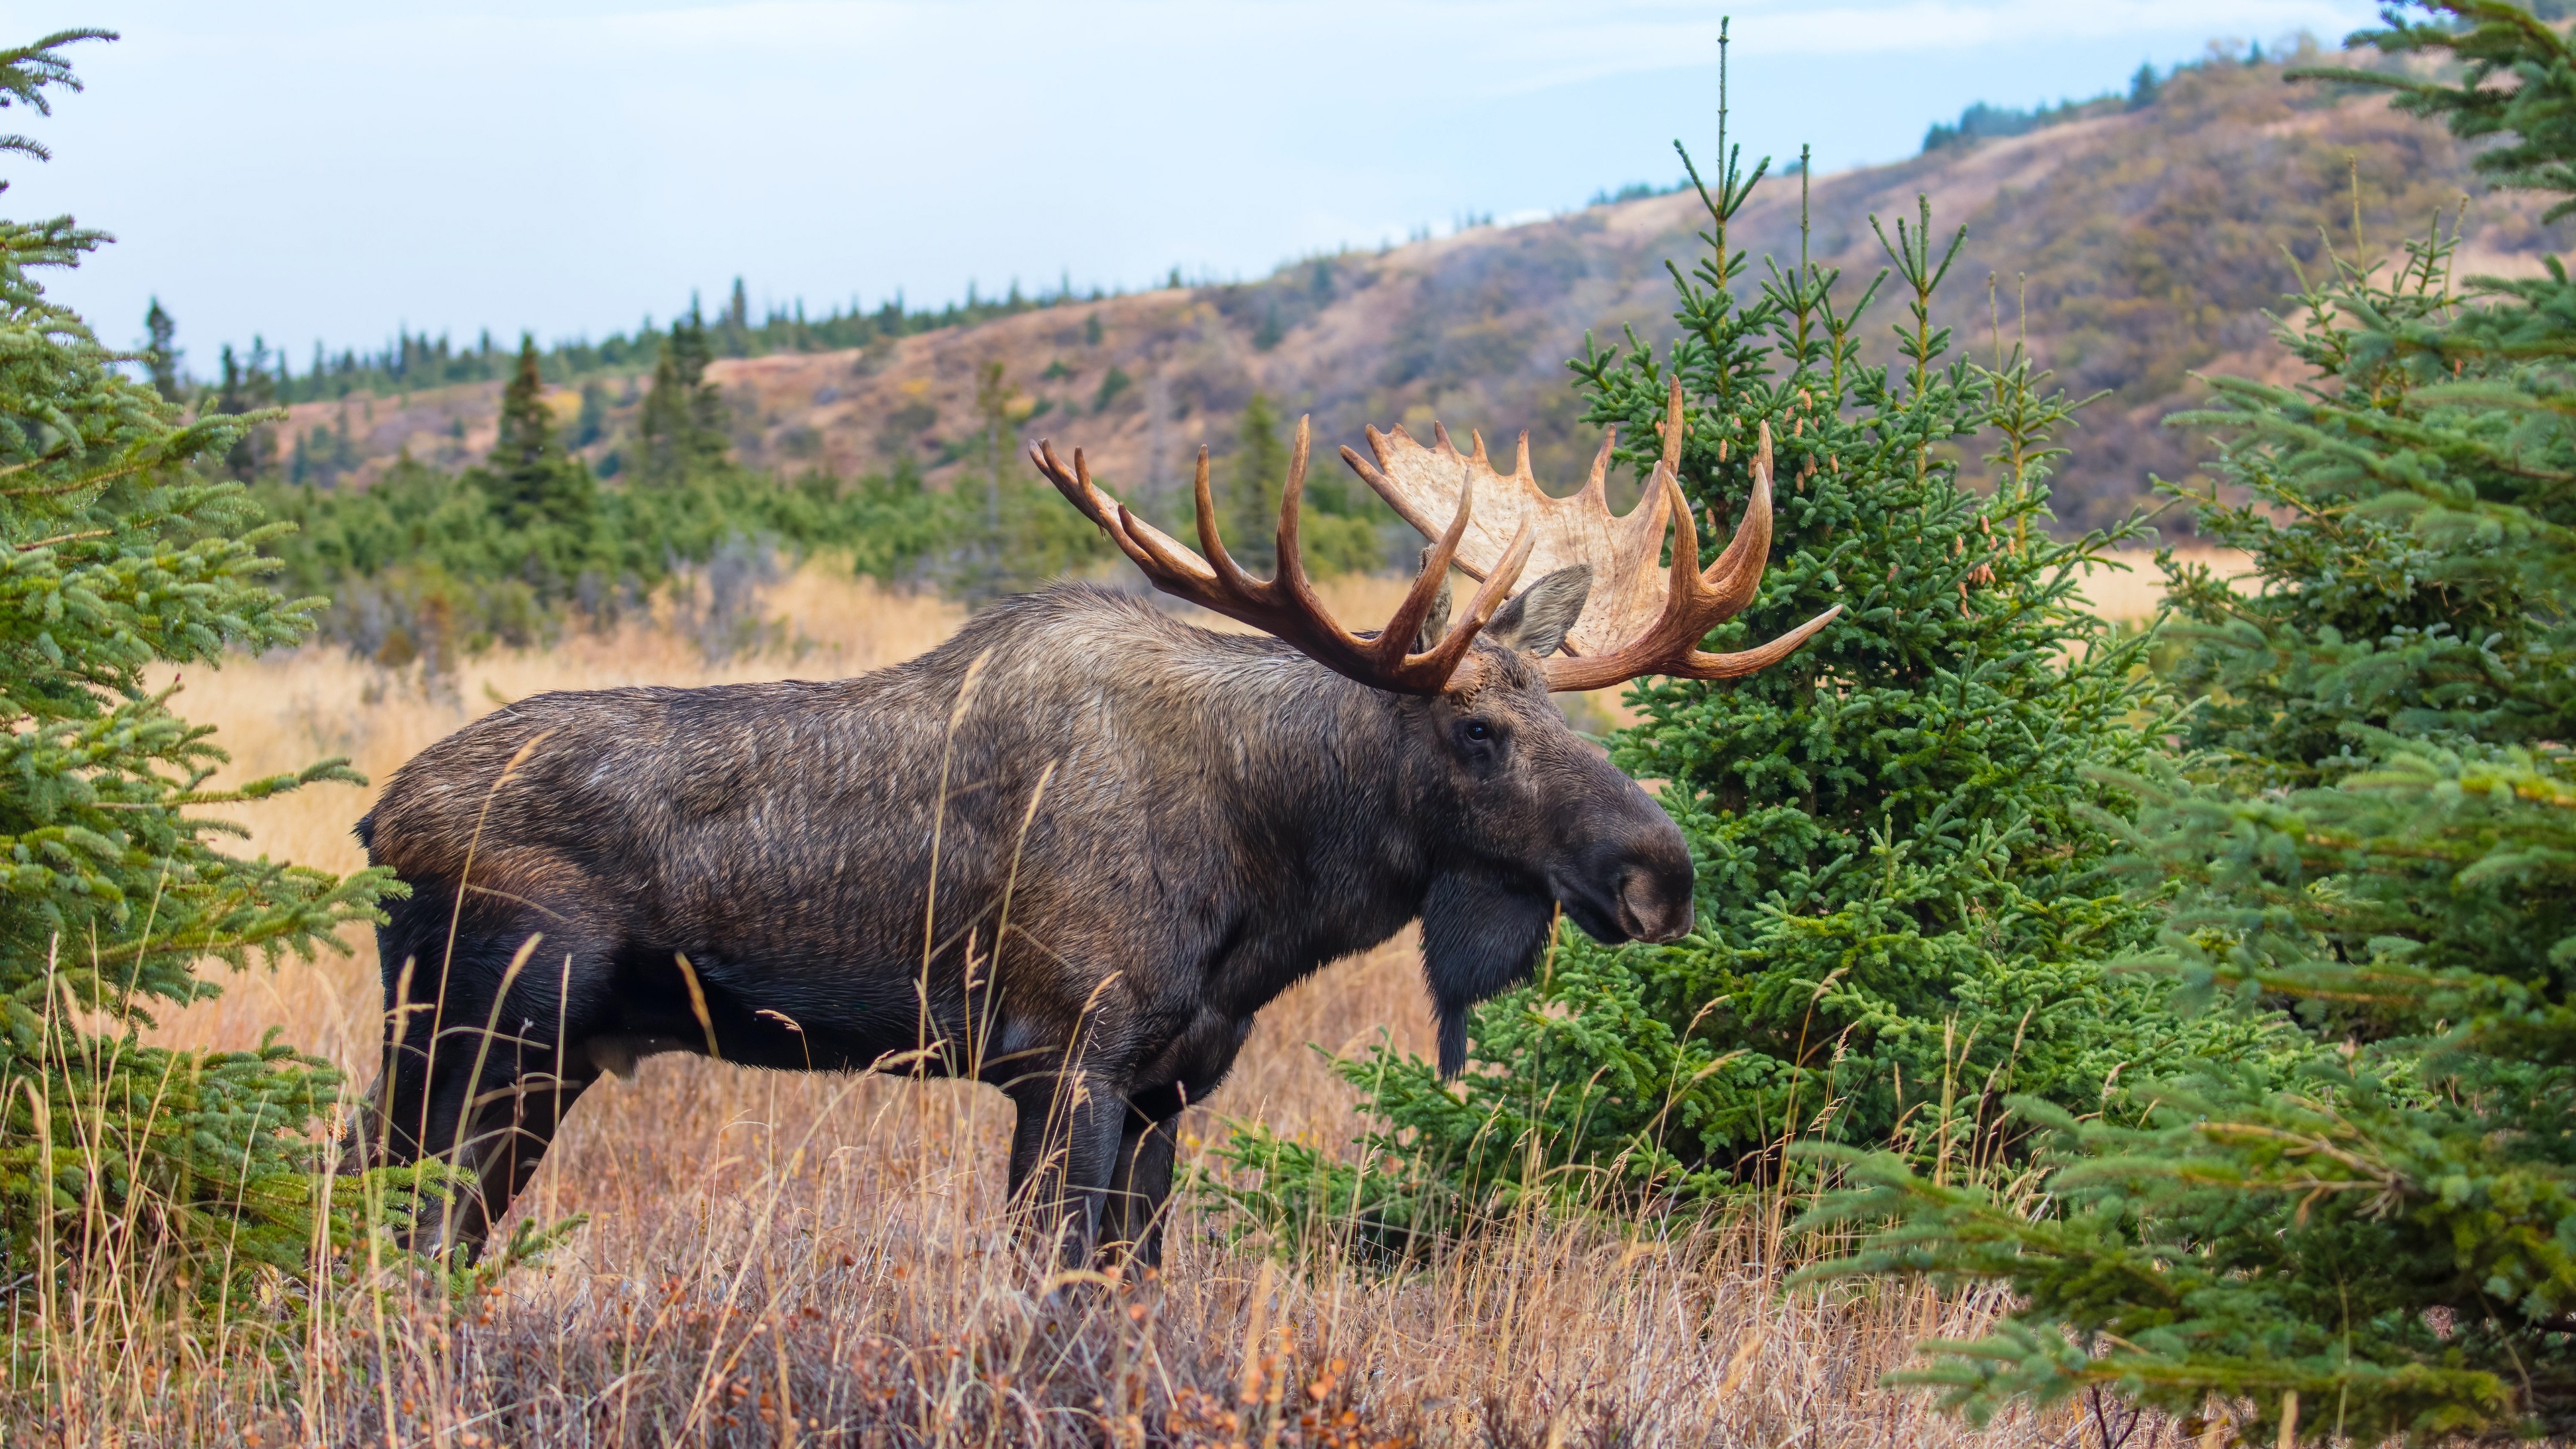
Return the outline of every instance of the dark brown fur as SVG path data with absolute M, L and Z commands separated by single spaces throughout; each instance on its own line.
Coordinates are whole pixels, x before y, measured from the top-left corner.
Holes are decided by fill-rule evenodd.
M 1424 699 L 1347 681 L 1272 638 L 1211 634 L 1126 597 L 1069 585 L 997 603 L 928 655 L 856 680 L 542 694 L 496 712 L 425 751 L 396 774 L 358 834 L 414 890 L 379 933 L 392 1031 L 370 1136 L 392 1161 L 449 1153 L 481 1174 L 446 1238 L 474 1246 L 532 1171 L 563 1113 L 587 1084 L 645 1054 L 678 1049 L 773 1068 L 967 1073 L 1002 1088 L 1020 1108 L 1010 1170 L 1017 1200 L 1048 1211 L 1070 1255 L 1121 1242 L 1152 1261 L 1179 1111 L 1218 1086 L 1261 1007 L 1326 962 L 1380 943 L 1419 916 L 1445 1072 L 1461 1065 L 1467 1007 L 1527 977 L 1558 903 L 1596 937 L 1668 939 L 1689 927 L 1693 872 L 1679 832 L 1643 792 L 1567 726 L 1540 682 L 1533 655 L 1553 650 L 1581 597 L 1542 580 L 1489 625 L 1472 686 Z M 496 1009 L 513 956 L 541 933 Z

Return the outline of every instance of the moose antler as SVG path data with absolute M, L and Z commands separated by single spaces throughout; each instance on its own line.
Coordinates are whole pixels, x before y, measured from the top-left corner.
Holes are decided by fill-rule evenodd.
M 1624 519 L 1609 513 L 1605 476 L 1616 435 L 1604 441 L 1584 489 L 1561 500 L 1542 492 L 1529 470 L 1527 435 L 1522 433 L 1513 474 L 1497 475 L 1475 433 L 1472 455 L 1462 458 L 1444 429 L 1435 424 L 1435 446 L 1426 449 L 1399 428 L 1390 435 L 1366 430 L 1376 467 L 1345 446 L 1341 455 L 1399 514 L 1427 535 L 1433 511 L 1454 494 L 1459 501 L 1455 566 L 1479 579 L 1504 558 L 1500 529 L 1517 525 L 1516 540 L 1537 532 L 1537 545 L 1509 558 L 1513 574 L 1528 562 L 1544 573 L 1579 562 L 1592 567 L 1592 593 L 1562 655 L 1542 661 L 1550 690 L 1591 691 L 1650 673 L 1714 681 L 1749 674 L 1786 657 L 1840 613 L 1839 605 L 1756 649 L 1713 655 L 1697 648 L 1706 633 L 1750 604 L 1761 579 L 1770 545 L 1772 451 L 1766 422 L 1753 461 L 1753 487 L 1743 518 L 1719 559 L 1701 572 L 1695 523 L 1675 476 L 1684 432 L 1680 381 L 1671 384 L 1660 458 L 1643 499 Z M 1491 512 L 1470 522 L 1463 506 L 1468 492 L 1483 483 Z M 1657 563 L 1668 525 L 1674 532 L 1670 569 Z
M 1077 449 L 1069 472 L 1043 439 L 1030 458 L 1067 499 L 1106 532 L 1157 588 L 1272 634 L 1349 678 L 1374 687 L 1422 695 L 1439 694 L 1461 670 L 1475 667 L 1467 655 L 1475 637 L 1506 599 L 1535 545 L 1527 520 L 1508 544 L 1484 556 L 1483 579 L 1466 616 L 1425 653 L 1409 652 L 1416 633 L 1445 596 L 1448 570 L 1471 523 L 1473 479 L 1457 486 L 1454 517 L 1424 561 L 1424 568 L 1386 625 L 1372 638 L 1343 629 L 1313 591 L 1302 564 L 1299 520 L 1309 448 L 1309 422 L 1301 416 L 1282 498 L 1277 537 L 1278 575 L 1269 581 L 1251 578 L 1233 561 L 1220 540 L 1211 493 L 1208 450 L 1200 449 L 1195 480 L 1196 521 L 1203 558 L 1144 521 L 1092 483 L 1082 451 Z

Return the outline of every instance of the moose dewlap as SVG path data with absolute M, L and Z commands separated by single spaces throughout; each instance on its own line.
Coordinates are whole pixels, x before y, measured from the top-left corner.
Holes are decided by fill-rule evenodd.
M 1735 537 L 1707 571 L 1673 471 L 1684 424 L 1676 391 L 1653 484 L 1624 520 L 1603 503 L 1607 443 L 1584 491 L 1560 501 L 1484 458 L 1370 432 L 1376 465 L 1343 456 L 1417 527 L 1450 517 L 1385 629 L 1355 634 L 1330 617 L 1306 582 L 1296 532 L 1309 437 L 1301 421 L 1280 517 L 1277 579 L 1247 578 L 1216 537 L 1204 451 L 1197 476 L 1198 552 L 1152 529 L 1041 445 L 1038 468 L 1162 589 L 1267 631 L 1254 637 L 1210 633 L 1103 590 L 1066 584 L 997 603 L 928 655 L 854 680 L 540 694 L 483 718 L 408 762 L 357 830 L 371 857 L 413 887 L 380 931 L 388 1026 L 383 1075 L 351 1149 L 363 1160 L 451 1159 L 479 1180 L 422 1244 L 476 1250 L 587 1085 L 647 1054 L 680 1050 L 779 1069 L 895 1069 L 978 1078 L 1014 1100 L 1011 1192 L 1032 1225 L 1073 1262 L 1116 1251 L 1154 1262 L 1179 1113 L 1222 1081 L 1259 1010 L 1309 972 L 1420 921 L 1444 1073 L 1464 1062 L 1466 1010 L 1527 977 L 1558 909 L 1602 941 L 1673 939 L 1692 924 L 1693 867 L 1680 832 L 1649 797 L 1568 726 L 1548 695 L 1655 673 L 1726 679 L 1784 658 L 1833 614 L 1741 655 L 1701 653 L 1704 634 L 1754 597 L 1771 536 L 1767 444 Z M 1445 577 L 1453 565 L 1483 581 L 1464 619 L 1447 621 Z M 1511 591 L 1533 557 L 1549 566 L 1527 590 Z

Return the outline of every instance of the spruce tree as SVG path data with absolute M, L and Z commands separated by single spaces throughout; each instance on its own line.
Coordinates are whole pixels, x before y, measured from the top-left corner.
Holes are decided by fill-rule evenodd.
M 208 782 L 226 758 L 208 735 L 171 711 L 177 687 L 146 678 L 157 666 L 215 664 L 232 648 L 267 649 L 301 639 L 320 600 L 289 601 L 263 584 L 262 528 L 240 485 L 203 478 L 259 419 L 213 414 L 186 421 L 175 402 L 127 375 L 77 314 L 45 297 L 35 270 L 73 267 L 105 238 L 61 218 L 0 225 L 0 599 L 0 1279 L 12 1334 L 67 1311 L 62 1292 L 101 1286 L 85 1272 L 106 1261 L 162 1276 L 120 1286 L 138 1298 L 183 1284 L 218 1299 L 245 1289 L 264 1266 L 301 1270 L 317 1240 L 344 1243 L 357 1224 L 351 1197 L 317 1203 L 319 1124 L 341 1081 L 325 1063 L 273 1040 L 251 1052 L 181 1053 L 146 1043 L 154 1012 L 218 994 L 200 967 L 338 947 L 336 930 L 375 918 L 374 902 L 395 885 L 379 871 L 344 877 L 218 848 L 230 827 L 203 808 L 354 777 L 339 760 L 218 790 Z M 0 54 L 0 105 L 70 81 L 58 51 L 80 31 Z
M 1235 449 L 1218 474 L 1217 502 L 1226 537 L 1243 539 L 1237 559 L 1258 574 L 1272 571 L 1276 564 L 1275 529 L 1289 459 L 1277 408 L 1265 393 L 1256 392 L 1248 401 L 1238 422 Z M 1321 578 L 1385 568 L 1390 554 L 1381 537 L 1380 526 L 1393 522 L 1393 515 L 1372 492 L 1338 469 L 1309 480 L 1301 536 L 1303 558 L 1310 575 Z M 1188 527 L 1185 516 L 1173 519 L 1174 526 Z
M 743 279 L 738 277 L 733 280 L 730 296 L 719 322 L 723 355 L 733 357 L 748 356 L 751 350 L 747 295 Z
M 144 360 L 151 383 L 164 398 L 175 402 L 181 400 L 182 385 L 180 367 L 181 352 L 175 345 L 175 321 L 154 296 L 145 315 L 147 342 Z
M 225 415 L 240 416 L 272 408 L 277 400 L 274 379 L 266 373 L 264 343 L 255 337 L 252 355 L 245 363 L 228 343 L 221 348 L 215 410 Z M 274 469 L 278 452 L 274 426 L 252 425 L 240 434 L 223 461 L 229 474 L 244 482 L 256 480 Z
M 2451 281 L 2451 243 L 2431 218 L 2394 267 L 2339 258 L 2297 305 L 2281 337 L 2311 375 L 2295 386 L 2215 379 L 2221 406 L 2184 420 L 2219 437 L 2218 472 L 2246 501 L 2202 500 L 2204 527 L 2253 555 L 2258 587 L 2226 588 L 2201 571 L 2173 569 L 2174 596 L 2189 623 L 2179 677 L 2208 693 L 2177 725 L 2193 755 L 2147 784 L 2131 858 L 2143 883 L 2176 896 L 2155 961 L 2206 999 L 2294 1003 L 2315 1033 L 2297 1058 L 2179 1070 L 2154 1060 L 2128 1082 L 2126 1125 L 2083 1120 L 2043 1101 L 2015 1105 L 2050 1137 L 2038 1213 L 1875 1156 L 1844 1157 L 1865 1184 L 1818 1212 L 1818 1225 L 1905 1221 L 1837 1266 L 2009 1287 L 2016 1308 L 1981 1342 L 1926 1344 L 1937 1362 L 1918 1374 L 1979 1416 L 2020 1395 L 2046 1401 L 2095 1387 L 2173 1413 L 2206 1444 L 2564 1436 L 2576 1431 L 2576 880 L 2576 681 L 2576 433 L 2570 423 L 2576 285 L 2555 257 L 2537 279 Z M 2395 90 L 2397 106 L 2493 143 L 2475 163 L 2495 183 L 2554 195 L 2553 218 L 2576 210 L 2576 52 L 2557 28 L 2502 0 L 2448 0 L 2356 38 L 2410 65 L 2331 79 Z
M 694 303 L 686 316 L 675 319 L 661 345 L 648 392 L 640 409 L 638 429 L 642 446 L 641 480 L 653 484 L 672 484 L 723 466 L 730 446 L 728 410 L 717 388 L 704 377 L 712 355 L 706 324 Z
M 948 576 L 953 591 L 977 604 L 1010 593 L 1023 592 L 1112 556 L 1106 537 L 1060 503 L 1050 486 L 1020 461 L 1019 426 L 1031 413 L 1035 403 L 1007 379 L 1005 364 L 995 360 L 979 367 L 975 404 L 980 444 L 977 475 L 959 480 L 945 510 L 954 523 Z
M 1236 548 L 1239 562 L 1261 575 L 1275 571 L 1278 508 L 1288 464 L 1287 451 L 1280 437 L 1276 410 L 1266 394 L 1256 392 L 1247 402 L 1238 424 L 1236 446 L 1226 465 L 1223 490 L 1218 502 L 1225 538 L 1243 540 Z
M 568 456 L 558 439 L 552 410 L 545 401 L 539 355 L 532 335 L 524 334 L 515 374 L 504 393 L 496 443 L 481 483 L 506 525 L 517 530 L 549 525 L 574 528 L 586 526 L 596 504 L 596 488 L 585 464 Z
M 2151 983 L 2105 974 L 2103 962 L 2145 943 L 2153 917 L 2101 873 L 2114 841 L 2095 813 L 2107 799 L 2098 771 L 2139 768 L 2152 746 L 2131 718 L 2148 707 L 2139 650 L 2084 611 L 2078 575 L 2135 526 L 2061 543 L 2050 535 L 2047 478 L 2072 404 L 2001 338 L 1979 366 L 1929 316 L 1960 241 L 1935 238 L 1928 204 L 1882 233 L 1890 268 L 1855 297 L 1837 273 L 1799 260 L 1751 288 L 1726 226 L 1758 180 L 1725 151 L 1698 266 L 1674 273 L 1680 339 L 1667 351 L 1590 348 L 1572 366 L 1592 422 L 1617 428 L 1617 461 L 1643 478 L 1656 460 L 1668 382 L 1677 375 L 1687 402 L 1679 480 L 1710 519 L 1739 517 L 1765 431 L 1777 458 L 1773 551 L 1758 599 L 1705 646 L 1740 649 L 1841 603 L 1843 616 L 1788 661 L 1729 685 L 1649 679 L 1632 696 L 1643 717 L 1611 742 L 1615 762 L 1659 782 L 1700 868 L 1696 929 L 1680 942 L 1608 949 L 1561 929 L 1534 984 L 1475 1013 L 1471 1072 L 1444 1085 L 1428 1063 L 1384 1050 L 1339 1065 L 1377 1121 L 1356 1159 L 1238 1127 L 1227 1154 L 1259 1179 L 1234 1198 L 1281 1227 L 1359 1234 L 1398 1249 L 1534 1195 L 1625 1206 L 1701 1202 L 1780 1177 L 1784 1142 L 1903 1143 L 1943 1177 L 2011 1158 L 2020 1146 L 1999 1102 L 2015 1091 L 2087 1110 L 2115 1074 L 2144 1058 L 2242 1048 L 2261 1028 L 2213 1033 L 2162 1021 Z M 1864 362 L 1857 315 L 1892 280 L 1900 308 L 1890 365 Z M 1727 537 L 1711 525 L 1701 540 L 1712 559 Z
M 2129 108 L 2133 110 L 2142 109 L 2153 104 L 2162 97 L 2162 84 L 2151 62 L 2142 64 L 2131 80 L 2128 101 Z

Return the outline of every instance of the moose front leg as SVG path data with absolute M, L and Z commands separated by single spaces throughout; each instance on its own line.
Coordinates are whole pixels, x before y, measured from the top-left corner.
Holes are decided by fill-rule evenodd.
M 1049 1250 L 1060 1267 L 1089 1265 L 1104 1217 L 1103 1204 L 1116 1171 L 1126 1110 L 1124 1097 L 1097 1075 L 1084 1073 L 1030 1075 L 1006 1086 L 1017 1113 L 1009 1171 L 1011 1203 L 1026 1231 Z
M 1128 1099 L 1115 1172 L 1111 1180 L 1099 1236 L 1101 1264 L 1105 1268 L 1123 1253 L 1139 1267 L 1159 1267 L 1164 1212 L 1174 1176 L 1177 1125 L 1185 1101 L 1175 1087 L 1137 1094 Z

